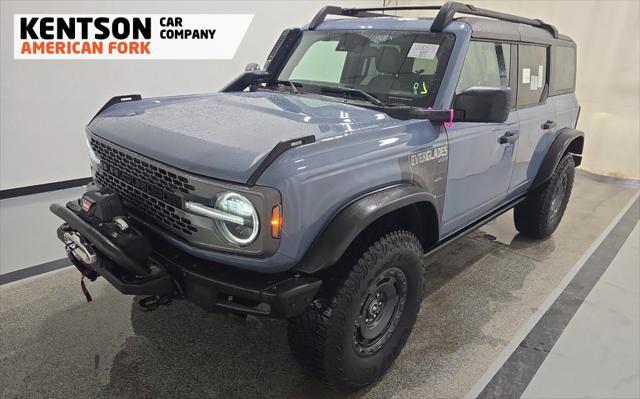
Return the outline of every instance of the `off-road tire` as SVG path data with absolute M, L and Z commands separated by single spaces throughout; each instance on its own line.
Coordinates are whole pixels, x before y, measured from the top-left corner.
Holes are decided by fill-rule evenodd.
M 344 260 L 335 265 L 325 282 L 316 302 L 303 314 L 289 320 L 288 339 L 294 355 L 308 373 L 317 377 L 338 391 L 351 392 L 371 384 L 385 374 L 403 348 L 416 320 L 423 297 L 424 283 L 423 248 L 415 235 L 405 231 L 394 231 L 379 238 L 358 256 L 352 256 L 352 261 Z M 380 302 L 379 313 L 369 313 L 375 306 L 381 293 L 373 290 L 383 289 L 405 293 L 404 303 L 400 298 L 392 310 L 393 296 L 383 292 L 384 303 Z M 372 335 L 387 317 L 392 317 L 387 328 L 372 344 L 359 333 L 365 330 Z M 368 321 L 380 323 L 374 328 Z M 373 314 L 378 320 L 366 318 Z
M 514 208 L 514 220 L 516 229 L 523 234 L 538 239 L 545 238 L 551 235 L 559 224 L 566 209 L 572 189 L 575 173 L 575 163 L 572 155 L 566 154 L 557 165 L 551 178 L 544 184 L 533 192 L 522 202 Z

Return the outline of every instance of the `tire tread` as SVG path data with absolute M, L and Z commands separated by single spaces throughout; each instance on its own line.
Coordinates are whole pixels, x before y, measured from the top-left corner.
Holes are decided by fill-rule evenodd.
M 404 345 L 409 334 L 402 338 L 392 351 L 392 356 L 386 356 L 381 364 L 374 368 L 364 370 L 364 378 L 357 381 L 349 377 L 341 367 L 334 367 L 344 363 L 341 354 L 345 353 L 340 336 L 342 331 L 331 326 L 343 325 L 349 317 L 347 311 L 354 300 L 360 288 L 378 261 L 382 259 L 390 252 L 401 248 L 408 249 L 422 256 L 423 250 L 419 240 L 415 235 L 406 231 L 400 230 L 383 235 L 364 252 L 351 269 L 342 262 L 335 266 L 336 272 L 323 288 L 319 298 L 320 307 L 311 307 L 303 314 L 289 320 L 289 343 L 294 355 L 306 371 L 337 390 L 350 392 L 359 389 L 381 377 L 392 364 Z M 338 342 L 335 348 L 327 348 L 327 342 Z
M 570 180 L 565 194 L 567 198 L 570 196 L 573 182 L 575 165 L 572 154 L 565 154 L 556 167 L 550 179 L 540 187 L 535 190 L 522 202 L 514 208 L 514 221 L 516 229 L 520 232 L 530 237 L 539 239 L 548 237 L 554 232 L 558 224 L 553 225 L 548 218 L 555 185 L 563 173 L 569 173 Z M 561 211 L 560 220 L 566 207 L 566 200 Z

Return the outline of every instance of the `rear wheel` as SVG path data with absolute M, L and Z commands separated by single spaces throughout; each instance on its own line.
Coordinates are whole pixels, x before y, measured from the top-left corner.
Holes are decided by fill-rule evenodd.
M 535 238 L 544 238 L 550 236 L 555 230 L 559 224 L 566 209 L 572 189 L 575 172 L 575 163 L 572 155 L 566 154 L 561 160 L 557 166 L 551 178 L 543 185 L 530 194 L 527 199 L 516 206 L 514 210 L 514 220 L 516 229 L 522 233 Z
M 424 280 L 421 243 L 413 234 L 403 231 L 396 231 L 382 237 L 372 244 L 351 267 L 346 263 L 336 265 L 337 273 L 329 278 L 316 305 L 300 316 L 289 320 L 289 343 L 294 354 L 306 370 L 340 391 L 354 391 L 372 383 L 382 376 L 391 366 L 405 344 L 414 324 L 422 301 Z

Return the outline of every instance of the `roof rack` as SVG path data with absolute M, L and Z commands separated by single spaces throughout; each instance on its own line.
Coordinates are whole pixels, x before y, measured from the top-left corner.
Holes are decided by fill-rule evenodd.
M 447 2 L 441 6 L 401 6 L 385 7 L 363 8 L 344 8 L 333 6 L 327 6 L 323 8 L 318 12 L 309 25 L 308 29 L 312 30 L 318 27 L 325 19 L 327 15 L 335 15 L 355 17 L 378 17 L 389 16 L 377 12 L 411 10 L 440 10 L 434 19 L 430 30 L 433 32 L 442 32 L 447 25 L 452 22 L 456 13 L 485 17 L 505 21 L 523 24 L 544 29 L 551 33 L 554 38 L 558 38 L 558 30 L 552 25 L 546 23 L 539 19 L 531 19 L 514 15 L 478 8 L 472 5 L 464 4 L 456 2 Z
M 345 8 L 334 6 L 325 6 L 316 14 L 310 23 L 308 27 L 309 30 L 313 30 L 322 23 L 325 19 L 327 15 L 351 16 L 352 17 L 377 17 L 386 16 L 383 14 L 369 12 L 368 13 L 369 9 Z

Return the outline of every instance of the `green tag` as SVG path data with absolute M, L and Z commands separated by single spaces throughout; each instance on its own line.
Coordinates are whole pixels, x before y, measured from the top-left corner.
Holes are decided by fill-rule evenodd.
M 412 87 L 414 96 L 415 95 L 418 95 L 418 91 L 420 88 L 420 82 L 415 82 Z M 428 93 L 427 87 L 425 82 L 423 80 L 422 83 L 422 87 L 420 91 L 420 94 L 425 95 Z

